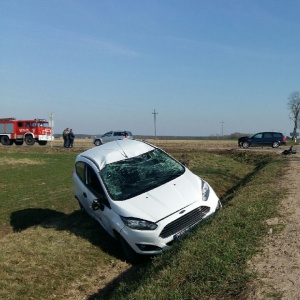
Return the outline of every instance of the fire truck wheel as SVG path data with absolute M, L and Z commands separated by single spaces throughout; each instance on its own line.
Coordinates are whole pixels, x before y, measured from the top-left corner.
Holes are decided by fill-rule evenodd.
M 23 141 L 15 141 L 15 144 L 20 146 L 24 144 L 22 143 L 25 141 L 21 140 Z
M 1 143 L 4 145 L 12 145 L 13 142 L 7 137 L 9 136 L 1 136 Z
M 28 145 L 34 145 L 35 141 L 35 140 L 31 135 L 27 135 L 25 138 L 25 143 Z

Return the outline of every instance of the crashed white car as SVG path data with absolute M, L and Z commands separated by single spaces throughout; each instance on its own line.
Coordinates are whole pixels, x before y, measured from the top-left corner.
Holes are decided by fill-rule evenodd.
M 134 261 L 138 254 L 149 255 L 158 254 L 169 247 L 173 241 L 178 239 L 202 220 L 214 214 L 221 206 L 219 199 L 208 183 L 194 174 L 184 165 L 160 149 L 144 141 L 132 140 L 121 140 L 111 142 L 88 150 L 78 155 L 75 161 L 75 168 L 73 173 L 74 193 L 81 207 L 91 216 L 96 219 L 109 234 L 120 241 L 126 257 L 130 261 Z

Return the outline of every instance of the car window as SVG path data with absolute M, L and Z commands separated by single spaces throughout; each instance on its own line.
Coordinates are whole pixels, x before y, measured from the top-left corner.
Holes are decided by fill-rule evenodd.
M 138 156 L 113 163 L 107 165 L 102 169 L 100 173 L 102 180 L 106 187 L 112 199 L 117 200 L 125 200 L 143 193 L 159 186 L 181 175 L 185 172 L 185 168 L 174 159 L 159 149 L 156 149 Z
M 124 136 L 124 132 L 114 132 L 114 136 Z
M 273 133 L 274 137 L 281 138 L 283 137 L 283 134 L 279 133 Z
M 102 203 L 104 204 L 108 207 L 110 207 L 103 188 L 99 180 L 95 171 L 87 164 L 83 162 L 77 162 L 75 166 L 76 173 L 80 179 L 95 195 L 95 196 L 100 198 Z
M 273 138 L 272 133 L 264 133 L 264 138 L 272 138 L 272 136 Z
M 132 136 L 132 133 L 128 131 L 127 130 L 126 135 L 131 136 Z
M 85 164 L 82 162 L 77 162 L 75 166 L 76 173 L 81 180 L 81 181 L 85 183 Z
M 98 195 L 105 197 L 105 193 L 104 192 L 100 182 L 95 171 L 88 165 L 86 165 L 86 185 L 94 192 Z
M 255 135 L 251 138 L 260 139 L 261 139 L 263 135 L 262 133 L 259 133 Z
M 102 136 L 108 137 L 111 136 L 112 136 L 113 132 L 111 131 L 106 133 Z

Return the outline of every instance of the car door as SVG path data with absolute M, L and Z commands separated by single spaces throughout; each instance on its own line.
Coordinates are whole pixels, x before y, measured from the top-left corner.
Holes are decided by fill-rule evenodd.
M 102 143 L 106 143 L 112 141 L 113 139 L 113 132 L 111 131 L 106 133 L 102 136 Z
M 109 201 L 100 180 L 97 170 L 91 163 L 84 162 L 80 162 L 76 164 L 84 164 L 84 179 L 77 183 L 77 189 L 76 195 L 79 199 L 84 208 L 92 217 L 96 219 L 109 234 L 114 235 L 112 229 L 111 222 L 114 218 L 114 213 L 110 207 Z M 100 208 L 96 210 L 93 210 L 93 203 L 97 200 L 101 204 Z
M 263 135 L 262 133 L 258 133 L 251 137 L 251 145 L 254 146 L 261 146 L 263 143 Z
M 270 132 L 266 132 L 264 133 L 263 134 L 263 145 L 265 146 L 269 146 L 273 144 L 273 141 L 275 141 L 273 137 L 273 134 Z

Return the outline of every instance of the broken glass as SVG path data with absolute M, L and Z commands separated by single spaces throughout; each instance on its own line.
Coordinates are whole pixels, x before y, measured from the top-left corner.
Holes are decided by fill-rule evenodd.
M 100 175 L 112 199 L 117 200 L 125 200 L 141 194 L 157 187 L 176 178 L 184 173 L 185 169 L 180 163 L 159 149 L 155 149 L 151 151 L 138 156 L 113 163 L 107 165 L 101 170 Z

